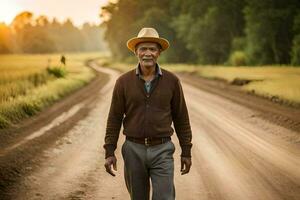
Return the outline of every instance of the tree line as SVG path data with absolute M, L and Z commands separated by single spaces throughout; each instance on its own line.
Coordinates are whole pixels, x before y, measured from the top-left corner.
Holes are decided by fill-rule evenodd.
M 93 51 L 104 50 L 106 48 L 103 38 L 104 30 L 98 26 L 92 25 L 86 23 L 81 28 L 75 27 L 70 19 L 69 19 L 62 23 L 59 22 L 54 18 L 51 22 L 47 17 L 43 16 L 34 17 L 33 13 L 25 11 L 16 16 L 10 25 L 0 23 L 0 54 L 9 53 L 43 53 L 66 52 Z
M 132 56 L 125 46 L 128 39 L 136 36 L 138 31 L 143 27 L 153 27 L 157 29 L 162 37 L 167 38 L 171 44 L 171 48 L 163 54 L 162 61 L 207 64 L 250 65 L 269 65 L 273 64 L 286 65 L 300 65 L 300 0 L 232 0 L 228 1 L 216 0 L 154 0 L 150 1 L 136 0 L 120 0 L 116 2 L 110 1 L 106 6 L 102 7 L 101 16 L 104 21 L 103 24 L 106 28 L 105 37 L 114 58 L 124 60 L 130 60 Z

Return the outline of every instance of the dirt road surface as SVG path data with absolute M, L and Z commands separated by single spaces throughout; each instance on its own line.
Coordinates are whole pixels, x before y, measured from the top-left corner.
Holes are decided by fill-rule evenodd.
M 219 95 L 213 94 L 183 82 L 183 87 L 189 111 L 193 133 L 192 168 L 188 175 L 180 176 L 180 149 L 176 136 L 171 137 L 176 145 L 175 160 L 175 177 L 176 199 L 183 200 L 300 200 L 300 133 L 296 130 L 291 130 L 262 119 L 255 110 L 236 103 Z M 28 200 L 43 199 L 83 199 L 90 200 L 97 199 L 106 200 L 110 199 L 129 200 L 123 177 L 123 161 L 120 154 L 120 148 L 117 149 L 118 166 L 117 177 L 112 177 L 104 171 L 104 152 L 102 147 L 104 139 L 106 120 L 110 104 L 112 88 L 119 74 L 115 71 L 101 68 L 94 63 L 90 63 L 95 69 L 107 74 L 110 78 L 103 88 L 96 84 L 96 89 L 91 89 L 86 97 L 80 100 L 80 94 L 77 98 L 79 102 L 68 108 L 60 108 L 65 112 L 60 112 L 48 122 L 44 124 L 36 122 L 29 130 L 13 137 L 6 136 L 10 133 L 3 134 L 0 153 L 0 199 Z M 119 137 L 119 148 L 124 140 L 124 136 Z

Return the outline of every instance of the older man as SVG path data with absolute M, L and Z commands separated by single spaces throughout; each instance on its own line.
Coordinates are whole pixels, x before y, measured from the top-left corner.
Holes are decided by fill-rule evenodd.
M 174 131 L 171 125 L 173 122 L 177 136 L 179 140 L 182 151 L 181 156 L 181 175 L 186 174 L 190 171 L 191 163 L 191 142 L 192 136 L 187 109 L 181 85 L 179 79 L 172 73 L 163 69 L 158 65 L 157 60 L 161 53 L 169 47 L 169 43 L 165 38 L 160 38 L 156 30 L 152 28 L 143 28 L 139 33 L 137 37 L 131 39 L 127 42 L 127 46 L 137 57 L 139 62 L 136 68 L 120 76 L 116 82 L 113 93 L 111 105 L 107 122 L 107 126 L 104 146 L 106 153 L 105 167 L 107 172 L 115 177 L 112 167 L 116 170 L 116 164 L 117 160 L 114 154 L 117 145 L 120 129 L 122 122 L 124 129 L 123 134 L 127 137 L 122 147 L 122 154 L 124 161 L 124 173 L 126 185 L 132 200 L 149 200 L 150 180 L 152 184 L 152 200 L 171 200 L 175 199 L 174 177 L 174 166 L 173 155 L 175 147 L 170 137 Z

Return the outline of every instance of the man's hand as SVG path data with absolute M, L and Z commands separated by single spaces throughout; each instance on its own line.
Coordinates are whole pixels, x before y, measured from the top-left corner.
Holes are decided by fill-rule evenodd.
M 190 169 L 192 164 L 191 157 L 181 157 L 181 175 L 183 175 L 189 173 Z
M 106 170 L 106 173 L 107 171 L 110 175 L 115 176 L 115 175 L 112 170 L 111 167 L 112 164 L 113 166 L 113 168 L 116 172 L 117 170 L 117 160 L 115 156 L 111 156 L 107 158 L 106 158 L 104 166 L 105 166 Z

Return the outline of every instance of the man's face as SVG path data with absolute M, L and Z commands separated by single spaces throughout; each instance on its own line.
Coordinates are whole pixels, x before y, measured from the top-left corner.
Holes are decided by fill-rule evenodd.
M 161 51 L 158 44 L 157 43 L 149 42 L 144 42 L 146 43 L 141 43 L 136 46 L 136 48 L 135 53 L 139 60 L 140 65 L 144 66 L 145 67 L 151 67 L 155 66 L 157 62 L 157 58 L 159 57 Z

